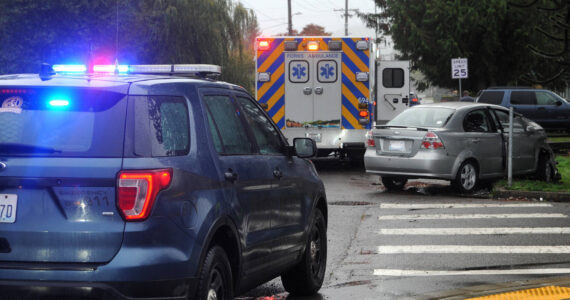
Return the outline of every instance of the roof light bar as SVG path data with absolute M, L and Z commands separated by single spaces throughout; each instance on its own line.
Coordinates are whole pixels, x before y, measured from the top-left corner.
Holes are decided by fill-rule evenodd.
M 221 74 L 221 66 L 216 65 L 200 64 L 182 64 L 178 65 L 173 65 L 173 69 L 174 73 L 198 73 L 202 72 L 209 73 L 217 73 Z
M 129 66 L 125 65 L 94 65 L 93 68 L 93 72 L 112 73 L 114 73 L 116 68 L 119 73 L 125 73 L 129 71 Z
M 156 73 L 171 73 L 172 71 L 172 65 L 130 65 L 129 68 L 129 73 L 151 74 Z
M 84 73 L 88 70 L 87 69 L 85 65 L 53 65 L 53 67 L 52 67 L 55 72 L 66 73 Z

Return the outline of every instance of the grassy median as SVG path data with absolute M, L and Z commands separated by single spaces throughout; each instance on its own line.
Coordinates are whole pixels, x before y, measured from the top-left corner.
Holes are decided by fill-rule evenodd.
M 495 188 L 503 188 L 511 190 L 532 191 L 559 192 L 570 192 L 570 156 L 562 156 L 560 155 L 555 158 L 558 163 L 557 168 L 562 177 L 560 181 L 556 183 L 548 183 L 541 181 L 533 179 L 521 178 L 514 178 L 513 183 L 511 188 L 507 188 L 507 180 L 501 180 L 496 183 Z

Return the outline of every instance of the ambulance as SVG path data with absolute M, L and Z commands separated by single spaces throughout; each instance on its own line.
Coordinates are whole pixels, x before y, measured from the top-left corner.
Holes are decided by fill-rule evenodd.
M 406 108 L 409 91 L 409 62 L 376 62 L 369 37 L 322 37 L 296 36 L 294 37 L 257 37 L 256 42 L 256 99 L 291 142 L 295 137 L 309 137 L 316 142 L 319 156 L 323 157 L 333 155 L 340 158 L 362 159 L 366 146 L 366 134 L 378 121 L 381 125 Z M 391 77 L 375 78 L 375 68 L 380 69 L 380 74 Z M 381 99 L 381 110 L 377 108 L 375 98 Z M 384 85 L 375 89 L 375 80 Z
M 256 41 L 256 100 L 265 108 L 269 115 L 291 142 L 296 137 L 310 137 L 316 142 L 319 156 L 334 155 L 353 158 L 362 157 L 365 150 L 365 134 L 372 124 L 373 103 L 371 93 L 374 58 L 371 54 L 370 39 L 366 37 L 259 37 Z

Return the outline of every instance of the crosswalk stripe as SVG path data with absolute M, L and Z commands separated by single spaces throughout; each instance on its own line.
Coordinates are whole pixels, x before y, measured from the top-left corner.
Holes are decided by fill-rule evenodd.
M 413 270 L 391 269 L 375 269 L 373 275 L 382 276 L 396 276 L 400 277 L 405 276 L 450 276 L 473 275 L 514 275 L 537 274 L 566 274 L 570 273 L 570 268 L 545 268 L 543 269 L 521 269 L 499 270 L 461 270 L 457 271 L 451 270 Z
M 377 217 L 380 220 L 407 220 L 430 219 L 502 219 L 525 218 L 566 218 L 568 215 L 557 213 L 532 213 L 530 214 L 424 214 L 402 215 L 386 215 Z
M 570 234 L 570 227 L 505 227 L 489 228 L 395 228 L 381 229 L 377 232 L 382 235 L 482 235 L 505 234 Z
M 452 254 L 570 254 L 570 246 L 501 246 L 459 245 L 400 245 L 396 246 L 377 246 L 377 254 L 435 254 L 433 253 L 441 254 L 445 253 Z
M 515 208 L 538 207 L 552 207 L 552 204 L 546 203 L 482 203 L 421 203 L 411 204 L 389 203 L 383 203 L 385 204 L 380 204 L 380 208 L 387 209 L 434 209 L 457 208 Z

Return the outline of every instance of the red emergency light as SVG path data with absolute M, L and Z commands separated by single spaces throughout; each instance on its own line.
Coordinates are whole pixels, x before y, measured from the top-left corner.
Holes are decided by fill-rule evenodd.
M 265 51 L 265 50 L 269 50 L 270 45 L 269 41 L 265 40 L 262 40 L 258 42 L 258 50 Z

